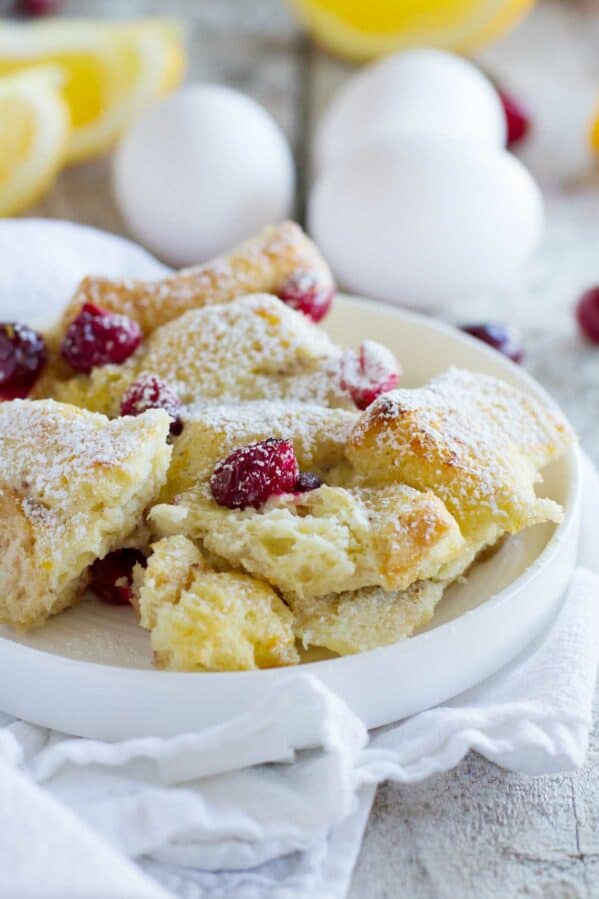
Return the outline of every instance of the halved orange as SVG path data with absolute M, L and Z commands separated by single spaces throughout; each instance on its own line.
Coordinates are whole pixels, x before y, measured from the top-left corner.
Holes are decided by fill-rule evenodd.
M 465 53 L 492 41 L 517 23 L 535 0 L 367 0 L 289 0 L 292 6 L 318 43 L 345 58 L 357 61 L 369 60 L 400 49 L 417 46 L 434 46 Z

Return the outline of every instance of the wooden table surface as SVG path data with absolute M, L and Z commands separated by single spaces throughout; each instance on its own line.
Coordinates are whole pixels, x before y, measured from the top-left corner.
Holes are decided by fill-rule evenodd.
M 583 137 L 593 105 L 599 101 L 599 3 L 546 0 L 514 33 L 482 54 L 479 60 L 489 73 L 528 102 L 535 119 L 535 133 L 521 154 L 543 189 L 547 208 L 547 230 L 541 250 L 508 290 L 482 295 L 465 308 L 439 301 L 437 314 L 455 320 L 507 319 L 523 326 L 528 348 L 527 366 L 563 405 L 579 431 L 585 449 L 599 462 L 599 351 L 581 343 L 570 310 L 581 289 L 599 281 L 599 172 L 591 165 Z M 379 789 L 350 890 L 351 899 L 414 897 L 421 899 L 456 899 L 523 896 L 550 899 L 599 896 L 599 730 L 594 728 L 586 766 L 576 774 L 532 779 L 508 773 L 472 753 L 456 770 L 413 786 L 384 785 Z M 269 108 L 285 130 L 293 147 L 301 180 L 296 215 L 303 217 L 305 191 L 310 178 L 309 137 L 315 119 L 352 68 L 325 56 L 300 34 L 280 0 L 72 0 L 64 5 L 64 15 L 177 15 L 186 23 L 190 53 L 189 79 L 224 82 L 249 93 Z M 106 160 L 67 170 L 34 214 L 66 218 L 120 233 L 126 233 L 110 195 Z

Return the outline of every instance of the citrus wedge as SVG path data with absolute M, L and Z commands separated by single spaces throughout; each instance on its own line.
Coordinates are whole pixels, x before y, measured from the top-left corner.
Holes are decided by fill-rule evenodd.
M 599 157 L 599 106 L 598 106 L 593 117 L 589 131 L 589 141 L 592 152 Z
M 358 61 L 369 60 L 399 49 L 416 46 L 434 46 L 462 52 L 469 51 L 494 40 L 517 23 L 535 0 L 401 0 L 369 0 L 368 4 L 360 0 L 290 0 L 298 15 L 316 40 L 327 49 L 345 58 Z
M 185 55 L 179 30 L 173 23 L 161 20 L 141 20 L 116 24 L 89 20 L 56 19 L 48 22 L 31 24 L 7 23 L 0 24 L 0 75 L 40 64 L 52 64 L 60 67 L 64 74 L 63 95 L 70 109 L 72 128 L 67 153 L 67 162 L 81 161 L 98 155 L 112 147 L 128 123 L 152 100 L 175 87 L 183 76 Z
M 69 135 L 69 111 L 61 93 L 62 72 L 55 68 L 41 68 L 11 76 L 0 78 L 0 216 L 14 215 L 33 202 L 49 187 L 63 162 Z

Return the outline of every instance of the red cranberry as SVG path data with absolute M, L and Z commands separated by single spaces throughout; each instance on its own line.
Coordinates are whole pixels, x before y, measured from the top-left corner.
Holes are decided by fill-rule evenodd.
M 46 349 L 44 339 L 36 332 L 27 326 L 19 323 L 0 323 L 0 394 L 6 398 L 12 398 L 26 396 L 30 388 L 38 375 L 46 360 Z
M 294 492 L 299 493 L 309 492 L 320 487 L 322 483 L 319 477 L 314 473 L 301 471 L 294 487 Z
M 594 343 L 599 343 L 599 285 L 587 290 L 580 298 L 577 304 L 576 313 L 580 329 L 587 338 Z
M 290 441 L 276 438 L 270 438 L 263 441 L 247 445 L 237 449 L 215 466 L 211 481 L 211 493 L 218 504 L 230 508 L 258 507 L 265 503 L 271 496 L 294 491 L 299 475 L 299 469 L 293 446 Z
M 394 356 L 387 348 L 373 341 L 367 340 L 361 344 L 357 353 L 351 349 L 344 353 L 341 363 L 341 388 L 349 392 L 356 406 L 361 410 L 366 409 L 378 396 L 395 388 L 399 382 L 400 372 Z
M 294 273 L 284 281 L 279 290 L 278 295 L 283 302 L 304 314 L 315 322 L 319 322 L 329 312 L 335 292 L 335 286 L 330 279 L 317 272 L 301 270 Z
M 89 373 L 93 367 L 109 364 L 121 364 L 133 354 L 142 341 L 142 333 L 139 324 L 125 316 L 111 313 L 87 302 L 68 327 L 61 349 L 62 357 L 78 372 Z
M 60 0 L 17 0 L 16 6 L 19 12 L 29 16 L 40 16 L 50 14 L 58 10 L 61 4 Z
M 499 91 L 499 96 L 503 106 L 506 120 L 507 130 L 507 137 L 506 141 L 508 148 L 514 146 L 522 141 L 528 134 L 531 126 L 531 122 L 527 112 L 516 98 L 503 91 Z
M 145 557 L 139 550 L 132 548 L 125 548 L 111 553 L 102 559 L 97 559 L 90 568 L 90 580 L 89 587 L 99 599 L 110 604 L 126 604 L 130 602 L 132 595 L 132 574 L 135 564 L 139 563 L 145 566 Z
M 0 385 L 0 402 L 9 401 L 16 399 L 25 399 L 29 396 L 30 386 L 28 387 L 21 386 L 6 388 L 2 388 Z
M 171 435 L 178 436 L 181 432 L 183 427 L 181 417 L 182 404 L 173 389 L 165 382 L 156 376 L 145 372 L 129 387 L 122 398 L 121 407 L 121 416 L 136 416 L 149 409 L 164 409 L 171 418 Z
M 497 322 L 484 323 L 462 326 L 461 330 L 480 340 L 505 355 L 516 363 L 522 362 L 524 355 L 521 334 L 517 328 Z

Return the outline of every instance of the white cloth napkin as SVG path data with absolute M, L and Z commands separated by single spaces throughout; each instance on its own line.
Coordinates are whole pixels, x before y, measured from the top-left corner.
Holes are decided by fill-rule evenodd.
M 409 783 L 455 766 L 471 748 L 507 768 L 533 775 L 566 770 L 581 764 L 586 752 L 599 653 L 599 579 L 594 550 L 595 521 L 599 503 L 599 481 L 588 463 L 580 562 L 559 615 L 549 633 L 506 669 L 451 702 L 371 735 L 342 702 L 314 678 L 295 671 L 261 703 L 225 725 L 167 740 L 149 738 L 111 744 L 72 738 L 5 717 L 0 735 L 0 895 L 18 899 L 162 899 L 175 895 L 193 899 L 340 899 L 345 895 L 377 783 L 386 777 Z M 58 240 L 54 254 L 46 247 L 48 259 L 61 266 L 59 225 L 29 224 L 29 242 Z M 294 752 L 294 736 L 300 716 L 319 732 L 321 749 Z M 5 284 L 10 281 L 10 226 L 0 227 L 0 252 Z M 99 234 L 97 266 L 89 243 L 86 269 L 103 271 Z M 5 299 L 10 291 L 0 291 L 0 314 L 6 315 Z M 43 295 L 43 273 L 38 273 L 34 289 Z M 55 283 L 70 281 L 66 266 Z M 44 307 L 57 309 L 55 296 Z

